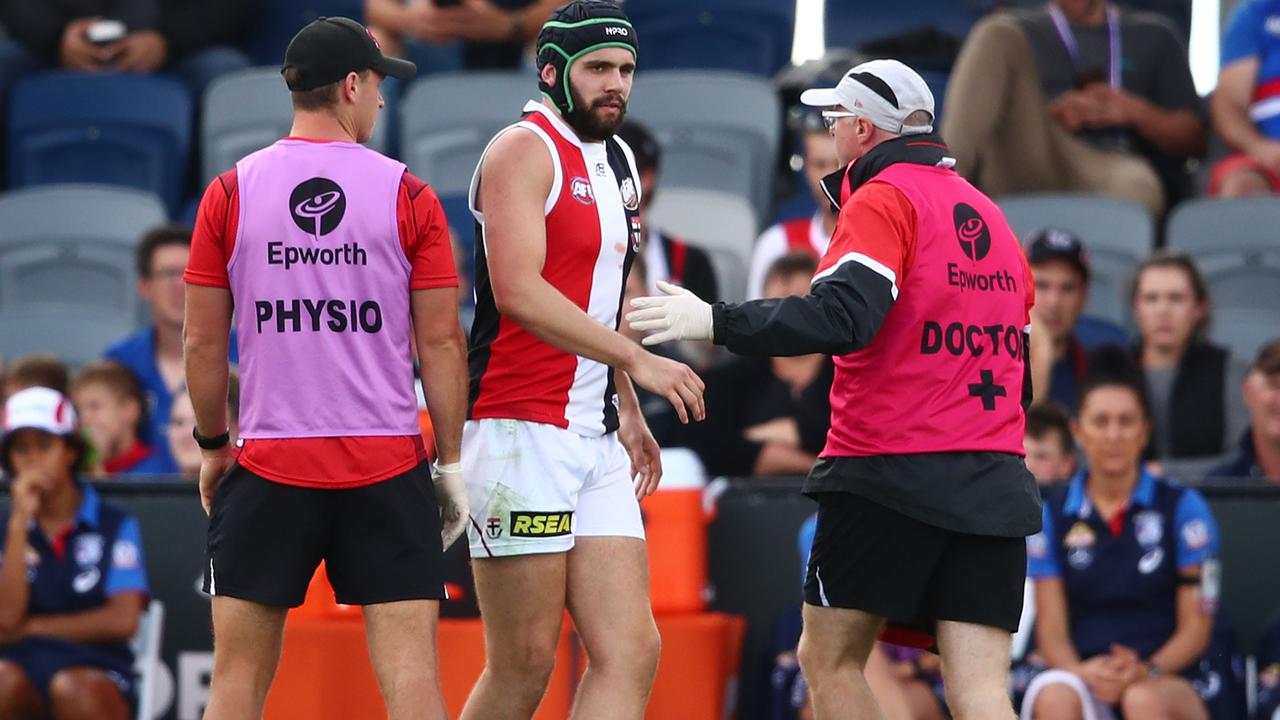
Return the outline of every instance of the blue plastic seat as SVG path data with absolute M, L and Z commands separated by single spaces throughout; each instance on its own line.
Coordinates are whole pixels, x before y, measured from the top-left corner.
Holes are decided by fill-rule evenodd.
M 251 58 L 258 64 L 278 67 L 282 64 L 285 51 L 289 42 L 302 27 L 319 17 L 348 17 L 364 23 L 364 0 L 265 0 L 255 12 L 256 24 L 249 34 L 247 48 Z
M 962 39 L 990 3 L 983 0 L 916 0 L 898 3 L 874 3 L 863 0 L 826 0 L 824 14 L 826 47 L 831 48 L 857 48 L 867 43 L 929 28 L 933 28 L 946 35 Z
M 192 132 L 192 103 L 185 85 L 170 77 L 123 74 L 102 75 L 70 72 L 51 72 L 32 76 L 20 82 L 13 93 L 9 137 L 11 182 L 14 188 L 55 183 L 92 183 L 125 186 L 152 192 L 162 198 L 171 212 L 176 211 L 183 196 Z
M 665 69 L 706 69 L 735 71 L 769 77 L 790 61 L 795 23 L 795 3 L 775 0 L 647 0 L 627 5 L 627 11 L 636 29 L 640 44 L 639 66 L 644 70 Z

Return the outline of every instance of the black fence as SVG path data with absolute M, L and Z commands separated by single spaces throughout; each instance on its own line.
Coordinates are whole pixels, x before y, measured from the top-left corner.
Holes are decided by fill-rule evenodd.
M 738 718 L 756 720 L 763 711 L 770 659 L 767 652 L 770 631 L 780 614 L 801 602 L 802 567 L 797 547 L 798 528 L 817 506 L 799 493 L 800 480 L 731 480 L 717 496 L 715 516 L 709 527 L 708 546 L 712 609 L 743 615 L 748 621 L 739 688 Z M 193 484 L 108 482 L 95 485 L 106 497 L 136 515 L 142 527 L 149 579 L 154 597 L 166 605 L 158 706 L 167 720 L 199 720 L 206 701 L 212 661 L 208 598 L 201 592 L 206 522 Z M 1280 605 L 1280 575 L 1275 554 L 1280 545 L 1280 487 L 1238 485 L 1203 488 L 1222 530 L 1223 580 L 1222 603 L 1239 631 L 1242 650 L 1251 652 L 1265 622 Z M 460 598 L 442 604 L 442 616 L 463 617 L 476 615 L 464 543 L 457 543 L 449 554 L 447 579 L 466 589 Z M 0 496 L 0 511 L 8 508 L 8 492 Z

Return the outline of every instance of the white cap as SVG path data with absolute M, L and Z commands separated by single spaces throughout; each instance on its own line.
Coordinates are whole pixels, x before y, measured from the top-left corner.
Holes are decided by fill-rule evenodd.
M 888 132 L 900 135 L 932 132 L 933 124 L 904 126 L 905 119 L 916 111 L 928 111 L 931 121 L 936 116 L 932 92 L 921 76 L 905 64 L 893 59 L 877 59 L 860 64 L 849 70 L 834 88 L 817 88 L 804 91 L 799 99 L 806 105 L 817 107 L 840 106 L 865 117 L 878 127 Z
M 64 436 L 74 434 L 76 427 L 76 414 L 70 401 L 60 393 L 52 389 L 41 387 L 32 387 L 15 393 L 5 402 L 3 421 L 3 430 L 6 437 L 17 430 L 28 428 L 38 429 L 55 435 Z

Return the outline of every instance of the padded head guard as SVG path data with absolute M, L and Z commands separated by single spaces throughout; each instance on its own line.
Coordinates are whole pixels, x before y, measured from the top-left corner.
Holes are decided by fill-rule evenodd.
M 617 47 L 628 49 L 636 56 L 638 47 L 635 31 L 625 14 L 618 5 L 610 0 L 574 0 L 557 9 L 544 24 L 536 40 L 537 54 L 536 60 L 539 73 L 548 63 L 556 68 L 556 83 L 553 88 L 540 79 L 538 88 L 549 97 L 563 115 L 573 111 L 574 105 L 569 88 L 569 76 L 574 62 L 583 55 L 602 48 Z

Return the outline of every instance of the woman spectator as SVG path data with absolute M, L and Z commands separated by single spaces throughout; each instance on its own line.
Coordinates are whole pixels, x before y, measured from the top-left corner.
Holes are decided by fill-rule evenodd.
M 1141 376 L 1121 350 L 1104 350 L 1095 355 L 1082 387 L 1079 414 L 1071 429 L 1086 462 L 1067 487 L 1049 492 L 1044 501 L 1044 531 L 1028 539 L 1029 575 L 1035 582 L 1037 651 L 1051 669 L 1036 676 L 1029 685 L 1022 709 L 1023 719 L 1054 720 L 1139 719 L 1207 720 L 1207 709 L 1190 681 L 1210 641 L 1217 593 L 1217 527 L 1203 498 L 1195 491 L 1148 474 L 1140 460 L 1153 426 Z
M 1211 303 L 1205 281 L 1189 255 L 1159 251 L 1140 266 L 1133 287 L 1131 302 L 1140 337 L 1136 352 L 1145 377 L 1147 395 L 1151 405 L 1152 434 L 1147 457 L 1158 460 L 1222 456 L 1233 449 L 1249 421 L 1240 391 L 1247 369 L 1223 348 L 1210 344 L 1206 338 Z
M 135 633 L 149 594 L 137 520 L 99 498 L 91 486 L 77 482 L 73 474 L 83 459 L 85 444 L 77 430 L 75 413 L 66 397 L 48 388 L 31 388 L 14 394 L 6 403 L 0 461 L 12 478 L 12 506 L 0 518 L 5 533 L 0 540 L 0 718 L 125 720 L 133 715 L 134 658 L 128 642 Z

